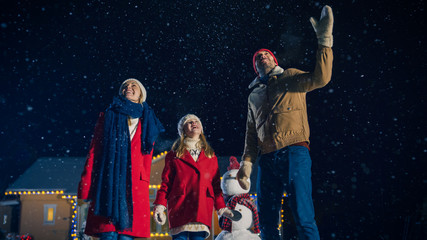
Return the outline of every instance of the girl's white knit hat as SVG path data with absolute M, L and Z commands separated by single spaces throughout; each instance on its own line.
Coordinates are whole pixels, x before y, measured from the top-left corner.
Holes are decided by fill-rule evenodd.
M 203 132 L 203 126 L 201 121 L 200 120 L 196 115 L 192 114 L 188 114 L 186 115 L 180 119 L 177 126 L 178 132 L 179 135 L 182 136 L 184 135 L 184 129 L 183 129 L 186 122 L 192 119 L 195 119 L 199 121 L 201 126 L 202 134 Z
M 122 83 L 119 89 L 119 95 L 122 95 L 122 91 L 125 84 L 130 81 L 135 81 L 138 85 L 140 88 L 142 97 L 141 98 L 141 103 L 145 102 L 147 97 L 147 93 L 145 88 L 139 80 L 132 78 L 130 78 L 128 79 L 123 82 Z

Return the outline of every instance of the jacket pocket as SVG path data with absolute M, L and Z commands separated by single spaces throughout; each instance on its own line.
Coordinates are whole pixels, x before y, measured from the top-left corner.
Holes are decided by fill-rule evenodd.
M 181 185 L 177 187 L 174 187 L 173 191 L 171 191 L 171 196 L 181 196 L 185 194 L 185 185 Z
M 140 172 L 139 176 L 139 180 L 142 181 L 149 182 L 150 180 L 150 178 L 146 176 L 146 175 L 141 172 Z
M 272 116 L 272 120 L 271 120 L 273 128 L 275 132 L 279 132 L 285 135 L 291 135 L 295 133 L 303 131 L 302 116 L 302 109 L 297 107 L 289 106 L 281 106 L 274 109 Z
M 206 193 L 207 197 L 214 198 L 215 194 L 214 196 L 213 188 L 210 186 L 208 186 L 207 189 Z

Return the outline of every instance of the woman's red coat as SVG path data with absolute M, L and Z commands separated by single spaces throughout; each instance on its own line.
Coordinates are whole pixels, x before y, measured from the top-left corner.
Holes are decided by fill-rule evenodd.
M 131 142 L 131 162 L 133 210 L 133 215 L 132 230 L 118 232 L 135 237 L 150 237 L 150 219 L 149 186 L 152 156 L 152 152 L 149 154 L 143 154 L 141 150 L 141 125 L 139 120 L 136 132 Z M 81 177 L 78 190 L 78 198 L 90 200 L 94 195 L 91 191 L 95 191 L 95 186 L 92 186 L 95 175 L 99 172 L 98 165 L 98 161 L 102 160 L 102 143 L 104 123 L 104 115 L 102 112 L 95 127 L 95 132 L 91 144 L 84 170 Z M 116 228 L 106 217 L 94 215 L 94 203 L 92 200 L 89 207 L 85 232 L 87 235 L 96 236 L 96 234 L 104 232 L 117 232 Z
M 162 173 L 162 182 L 161 187 L 158 192 L 154 204 L 160 204 L 167 207 L 169 223 L 169 227 L 173 228 L 184 225 L 191 222 L 199 222 L 211 227 L 213 210 L 218 210 L 225 207 L 222 191 L 220 187 L 220 175 L 218 165 L 217 157 L 208 158 L 202 150 L 196 163 L 187 150 L 181 158 L 176 157 L 176 153 L 172 151 L 166 155 L 164 171 Z

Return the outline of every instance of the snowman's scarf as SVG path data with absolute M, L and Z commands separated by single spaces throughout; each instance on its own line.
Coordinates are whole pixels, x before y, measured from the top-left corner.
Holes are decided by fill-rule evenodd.
M 251 199 L 249 194 L 245 193 L 247 194 L 242 194 L 236 195 L 230 199 L 229 199 L 227 203 L 227 207 L 234 210 L 237 204 L 240 204 L 249 208 L 253 213 L 254 234 L 255 233 L 260 233 L 259 224 L 259 218 L 256 206 L 255 205 Z M 228 218 L 224 217 L 221 217 L 219 223 L 221 228 L 230 232 L 232 232 L 232 220 Z

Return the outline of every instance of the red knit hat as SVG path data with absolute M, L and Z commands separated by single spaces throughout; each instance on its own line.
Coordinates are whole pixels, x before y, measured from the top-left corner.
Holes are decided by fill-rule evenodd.
M 230 161 L 230 165 L 227 167 L 227 171 L 234 169 L 239 169 L 240 167 L 240 165 L 237 160 L 236 157 L 232 156 L 231 156 L 229 160 Z
M 272 52 L 270 50 L 266 49 L 260 49 L 256 51 L 253 56 L 253 67 L 255 71 L 257 74 L 258 76 L 259 74 L 256 68 L 255 62 L 257 54 L 262 51 L 266 51 L 270 53 L 274 60 L 277 66 L 278 64 L 278 62 L 276 58 Z

